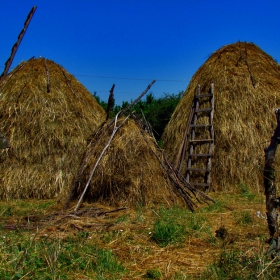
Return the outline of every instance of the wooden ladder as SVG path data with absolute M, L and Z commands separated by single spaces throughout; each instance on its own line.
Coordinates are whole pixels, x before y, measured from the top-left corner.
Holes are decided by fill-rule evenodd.
M 177 159 L 177 167 L 180 173 L 184 164 L 184 176 L 187 182 L 205 191 L 210 190 L 211 179 L 210 175 L 211 171 L 211 161 L 214 150 L 214 130 L 213 126 L 214 104 L 214 84 L 211 84 L 209 91 L 206 93 L 201 93 L 200 85 L 197 86 L 184 137 Z M 189 153 L 185 156 L 187 148 Z

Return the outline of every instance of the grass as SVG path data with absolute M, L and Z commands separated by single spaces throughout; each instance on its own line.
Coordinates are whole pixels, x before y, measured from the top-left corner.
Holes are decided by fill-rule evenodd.
M 245 183 L 242 182 L 241 184 L 237 185 L 237 189 L 238 189 L 242 197 L 246 198 L 251 201 L 256 197 L 256 194 L 252 193 L 249 188 L 249 186 Z
M 246 225 L 251 224 L 253 223 L 253 219 L 249 211 L 242 211 L 240 214 L 239 218 L 237 219 L 237 223 L 242 226 Z
M 166 246 L 172 243 L 181 243 L 185 237 L 186 233 L 186 223 L 189 211 L 185 209 L 181 209 L 177 207 L 168 209 L 160 208 L 159 211 L 158 218 L 154 224 L 151 239 L 161 246 Z
M 83 216 L 68 215 L 60 210 L 60 206 L 54 200 L 42 201 L 24 201 L 0 202 L 0 279 L 150 279 L 188 280 L 198 279 L 276 279 L 279 272 L 279 261 L 271 259 L 265 256 L 264 252 L 267 246 L 265 240 L 268 235 L 266 220 L 259 217 L 254 214 L 258 211 L 265 214 L 265 205 L 262 199 L 263 194 L 255 194 L 249 199 L 239 192 L 233 193 L 210 194 L 217 203 L 208 205 L 202 205 L 193 213 L 187 209 L 179 207 L 151 207 L 147 208 L 139 206 L 134 210 L 128 210 L 96 216 L 90 213 Z M 216 232 L 220 227 L 226 231 L 227 235 L 217 237 Z M 102 206 L 83 204 L 83 209 L 90 207 L 101 210 Z
M 207 268 L 200 276 L 199 279 L 204 280 L 208 279 L 210 280 L 233 279 L 239 280 L 262 279 L 279 279 L 280 265 L 280 259 L 270 259 L 264 255 L 263 248 L 260 248 L 259 254 L 255 255 L 249 255 L 233 247 L 229 249 L 224 248 L 221 252 L 217 259 L 210 265 Z
M 53 239 L 48 237 L 36 239 L 36 236 L 31 237 L 30 235 L 20 236 L 17 233 L 3 238 L 1 246 L 1 250 L 0 279 L 20 279 L 24 277 L 30 279 L 71 279 L 71 275 L 68 271 L 75 272 L 76 276 L 83 275 L 94 275 L 99 279 L 120 279 L 125 270 L 121 263 L 111 250 L 98 248 L 93 242 L 91 242 L 84 236 L 79 235 L 63 239 Z

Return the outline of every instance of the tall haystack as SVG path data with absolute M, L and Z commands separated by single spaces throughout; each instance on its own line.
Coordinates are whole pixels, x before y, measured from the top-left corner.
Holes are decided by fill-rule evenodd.
M 39 58 L 23 62 L 2 80 L 0 84 L 0 130 L 10 141 L 10 150 L 1 150 L 0 161 L 0 199 L 35 198 L 42 199 L 54 197 L 67 191 L 77 170 L 81 156 L 87 144 L 87 138 L 105 118 L 105 112 L 88 91 L 71 75 L 62 67 L 50 60 Z
M 202 92 L 207 92 L 211 83 L 214 83 L 215 109 L 214 115 L 215 147 L 212 163 L 212 188 L 216 190 L 228 190 L 237 185 L 245 183 L 253 188 L 257 188 L 263 184 L 264 147 L 268 145 L 272 133 L 276 126 L 276 121 L 274 113 L 275 108 L 280 107 L 280 68 L 273 58 L 252 43 L 239 42 L 234 44 L 227 45 L 215 52 L 211 56 L 199 69 L 193 77 L 165 130 L 163 137 L 164 147 L 171 161 L 175 162 L 185 131 L 196 87 L 200 83 Z M 186 172 L 185 165 L 181 173 Z
M 164 160 L 164 156 L 161 151 L 157 146 L 155 140 L 132 119 L 128 119 L 120 118 L 119 120 L 115 119 L 115 127 L 108 122 L 93 135 L 90 143 L 87 148 L 78 173 L 73 183 L 72 191 L 68 197 L 68 202 L 81 196 L 88 184 L 88 187 L 85 193 L 85 200 L 92 202 L 96 202 L 113 206 L 119 205 L 124 206 L 135 207 L 138 205 L 148 205 L 152 204 L 169 205 L 187 203 L 191 210 L 195 204 L 192 200 L 196 195 L 204 199 L 209 200 L 203 193 L 198 193 L 194 190 L 185 186 L 177 177 L 174 181 L 174 173 L 169 168 Z

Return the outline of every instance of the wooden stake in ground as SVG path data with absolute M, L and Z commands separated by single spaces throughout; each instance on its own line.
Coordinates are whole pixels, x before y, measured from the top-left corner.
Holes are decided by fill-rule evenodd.
M 110 116 L 110 113 L 113 109 L 115 104 L 114 93 L 115 84 L 113 84 L 112 89 L 111 87 L 110 93 L 107 104 L 106 116 L 106 120 L 108 120 Z
M 24 26 L 18 37 L 18 39 L 17 41 L 12 48 L 11 54 L 5 64 L 5 68 L 1 76 L 0 75 L 0 80 L 6 76 L 8 72 L 13 60 L 15 55 L 22 40 L 26 31 L 33 16 L 37 8 L 37 6 L 34 6 L 29 13 L 26 20 L 24 24 Z
M 265 148 L 265 155 L 264 178 L 264 183 L 266 199 L 266 203 L 267 217 L 268 227 L 270 234 L 270 238 L 271 244 L 270 251 L 279 251 L 279 232 L 277 218 L 277 209 L 280 204 L 279 198 L 276 198 L 276 187 L 274 183 L 275 181 L 275 174 L 274 163 L 277 147 L 280 142 L 280 108 L 275 110 L 277 122 L 277 126 L 271 139 L 269 146 Z

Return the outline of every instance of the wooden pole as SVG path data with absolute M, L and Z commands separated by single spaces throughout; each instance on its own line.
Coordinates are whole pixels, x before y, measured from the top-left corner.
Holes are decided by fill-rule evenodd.
M 117 126 L 118 114 L 117 114 L 114 120 L 114 128 L 110 138 L 108 142 L 102 151 L 93 168 L 87 182 L 78 202 L 74 210 L 75 213 L 78 209 L 80 205 L 83 200 L 85 194 L 90 184 L 90 182 L 98 165 L 104 154 L 109 147 L 114 136 L 119 129 L 125 122 L 128 118 L 130 116 L 128 116 L 123 120 L 119 126 Z
M 266 200 L 267 220 L 271 240 L 273 239 L 277 240 L 277 249 L 278 245 L 279 232 L 277 218 L 277 209 L 279 205 L 279 201 L 276 197 L 275 174 L 274 164 L 277 147 L 280 141 L 280 108 L 275 111 L 277 122 L 277 126 L 271 139 L 269 146 L 265 148 L 265 153 L 264 178 L 264 183 Z
M 22 40 L 30 22 L 37 8 L 37 6 L 34 6 L 29 13 L 26 20 L 24 24 L 24 26 L 18 37 L 18 39 L 17 41 L 12 48 L 11 54 L 9 58 L 6 62 L 5 64 L 5 68 L 1 76 L 0 75 L 0 80 L 6 76 L 7 75 L 13 60 L 15 55 Z
M 106 117 L 106 122 L 109 119 L 110 115 L 110 113 L 113 109 L 115 104 L 114 93 L 115 84 L 113 84 L 111 89 L 110 92 L 107 104 Z

